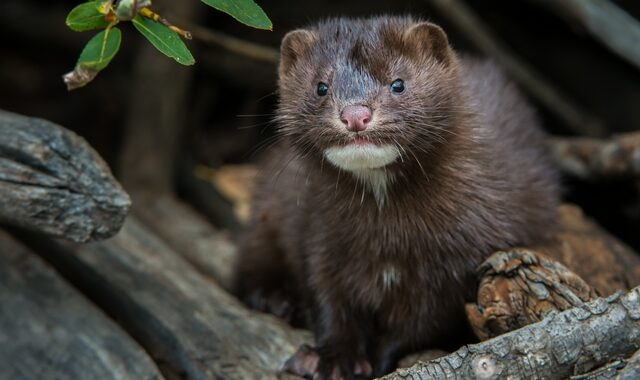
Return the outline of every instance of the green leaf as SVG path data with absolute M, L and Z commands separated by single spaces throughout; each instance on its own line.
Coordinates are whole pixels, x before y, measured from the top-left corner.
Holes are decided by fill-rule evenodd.
M 78 32 L 104 28 L 106 28 L 109 24 L 105 18 L 104 14 L 100 13 L 99 9 L 101 5 L 102 1 L 92 1 L 78 5 L 68 14 L 66 21 L 67 26 L 71 29 Z
M 256 4 L 253 0 L 201 0 L 206 4 L 212 7 L 228 14 L 240 22 L 252 27 L 260 29 L 272 30 L 272 23 L 261 7 Z
M 148 19 L 142 17 L 139 15 L 132 20 L 132 22 L 136 29 L 158 50 L 169 57 L 174 59 L 179 63 L 185 65 L 193 65 L 195 60 L 186 46 L 177 33 L 173 32 L 165 26 Z
M 121 33 L 118 28 L 112 27 L 104 30 L 95 35 L 85 46 L 76 64 L 74 70 L 64 75 L 63 78 L 68 90 L 76 89 L 84 86 L 95 78 L 99 72 L 106 67 L 113 58 L 119 49 L 121 41 Z
M 107 29 L 95 35 L 86 45 L 80 55 L 77 65 L 83 65 L 84 67 L 93 69 L 99 71 L 105 68 L 115 56 L 119 49 L 121 41 L 121 33 L 119 29 L 115 27 Z

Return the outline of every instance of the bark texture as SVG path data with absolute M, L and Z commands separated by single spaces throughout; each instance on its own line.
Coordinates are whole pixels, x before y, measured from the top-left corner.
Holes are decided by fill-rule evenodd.
M 606 296 L 618 291 L 630 289 L 640 284 L 640 255 L 584 215 L 581 209 L 574 205 L 566 204 L 559 207 L 559 230 L 555 237 L 550 243 L 531 248 L 561 263 L 573 271 L 600 294 Z
M 108 167 L 86 141 L 72 132 L 45 120 L 26 117 L 11 113 L 0 111 L 0 221 L 33 229 L 52 235 L 80 242 L 103 239 L 112 236 L 121 228 L 131 203 L 128 196 L 113 177 Z
M 134 217 L 129 217 L 121 232 L 111 240 L 86 245 L 56 244 L 50 241 L 41 241 L 40 249 L 49 249 L 47 255 L 56 267 L 120 323 L 147 351 L 155 361 L 161 365 L 164 374 L 169 378 L 194 379 L 278 379 L 277 374 L 285 360 L 293 354 L 299 345 L 312 342 L 309 332 L 293 329 L 277 318 L 248 310 L 237 300 L 197 271 Z
M 618 293 L 607 298 L 600 298 L 575 308 L 552 315 L 542 321 L 478 344 L 466 346 L 450 355 L 425 363 L 420 363 L 407 369 L 401 369 L 382 379 L 453 379 L 458 378 L 481 379 L 501 379 L 509 377 L 523 379 L 562 379 L 591 370 L 606 363 L 613 357 L 628 356 L 640 348 L 640 288 L 636 288 L 623 295 Z
M 194 266 L 197 270 L 210 278 L 215 280 L 226 290 L 231 290 L 236 248 L 228 233 L 216 229 L 191 207 L 173 197 L 149 195 L 141 201 L 141 205 L 134 213 L 151 230 L 174 250 Z M 175 223 L 176 219 L 180 223 Z
M 531 250 L 523 249 L 514 249 L 507 252 L 495 252 L 478 269 L 480 280 L 477 301 L 466 305 L 466 310 L 469 321 L 477 337 L 484 340 L 542 320 L 551 313 L 579 306 L 597 296 L 596 292 L 578 276 L 559 263 Z
M 616 380 L 635 380 L 640 379 L 640 351 L 636 351 L 636 353 L 629 359 L 624 367 L 617 376 Z
M 65 380 L 88 379 L 121 380 L 159 380 L 163 379 L 156 366 L 138 344 L 77 291 L 72 288 L 33 253 L 0 229 L 0 379 L 15 380 L 50 379 Z
M 615 136 L 608 140 L 588 138 L 553 138 L 550 143 L 556 161 L 564 172 L 579 178 L 594 180 L 604 178 L 626 177 L 635 178 L 640 178 L 640 132 L 634 132 Z

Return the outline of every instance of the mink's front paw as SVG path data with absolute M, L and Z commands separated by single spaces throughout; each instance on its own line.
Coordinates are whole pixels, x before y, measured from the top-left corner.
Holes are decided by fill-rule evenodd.
M 372 366 L 366 358 L 361 358 L 352 360 L 347 357 L 339 357 L 334 355 L 322 356 L 316 350 L 307 345 L 302 345 L 294 355 L 288 359 L 283 368 L 283 371 L 295 374 L 299 376 L 314 380 L 352 380 L 356 376 L 365 378 L 369 378 L 372 373 Z

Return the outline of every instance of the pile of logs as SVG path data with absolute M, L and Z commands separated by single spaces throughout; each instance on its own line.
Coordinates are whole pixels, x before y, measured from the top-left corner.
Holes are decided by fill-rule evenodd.
M 197 176 L 179 153 L 192 73 L 156 56 L 154 49 L 146 44 L 137 53 L 130 88 L 133 106 L 126 118 L 118 172 L 126 193 L 97 153 L 81 137 L 51 122 L 0 111 L 0 278 L 0 380 L 63 379 L 270 379 L 295 378 L 278 371 L 301 344 L 314 344 L 311 332 L 295 329 L 275 317 L 249 310 L 229 293 L 235 250 L 230 234 L 241 228 L 249 197 L 245 193 L 228 202 L 224 197 L 223 176 L 200 170 Z M 466 305 L 467 317 L 480 343 L 467 345 L 452 353 L 434 350 L 413 354 L 401 361 L 401 368 L 384 379 L 518 378 L 544 379 L 640 379 L 640 255 L 584 215 L 578 206 L 566 204 L 558 209 L 561 227 L 550 244 L 496 252 L 478 268 L 479 291 L 476 302 Z M 568 176 L 593 181 L 640 177 L 640 133 L 630 133 L 605 139 L 609 126 L 565 94 L 509 49 L 462 0 L 427 0 L 428 4 L 453 25 L 478 51 L 494 58 L 531 98 L 581 138 L 553 138 L 549 143 L 557 164 Z M 594 36 L 601 44 L 634 67 L 640 67 L 638 51 L 639 23 L 608 0 L 529 0 L 547 7 Z M 173 8 L 175 19 L 182 19 L 200 42 L 225 48 L 224 58 L 203 52 L 203 60 L 216 67 L 273 72 L 279 53 L 271 47 L 240 40 L 193 25 L 200 21 L 195 1 Z M 0 19 L 18 33 L 40 41 L 42 24 L 55 31 L 50 12 L 38 12 L 34 1 L 15 1 L 3 8 Z M 272 77 L 254 74 L 245 77 L 233 71 L 237 81 L 263 81 L 263 87 L 273 88 Z M 190 204 L 175 197 L 175 172 L 180 173 Z M 51 39 L 75 49 L 74 35 L 60 34 Z M 235 193 L 250 188 L 234 168 Z
M 3 203 L 1 216 L 8 229 L 0 232 L 0 367 L 7 379 L 62 378 L 185 379 L 276 379 L 283 363 L 302 344 L 313 344 L 309 331 L 296 330 L 274 317 L 249 310 L 227 292 L 235 250 L 228 235 L 214 227 L 191 208 L 172 196 L 137 196 L 135 211 L 125 219 L 131 201 L 100 158 L 82 138 L 50 122 L 8 113 L 0 113 L 0 199 Z M 477 302 L 466 306 L 470 322 L 482 343 L 469 345 L 449 354 L 428 352 L 414 356 L 412 360 L 429 359 L 384 377 L 389 379 L 412 378 L 432 379 L 463 378 L 495 379 L 508 377 L 561 379 L 582 374 L 583 378 L 632 378 L 640 369 L 637 351 L 640 347 L 640 289 L 631 287 L 640 284 L 640 256 L 584 216 L 578 207 L 564 204 L 559 210 L 562 226 L 552 244 L 494 253 L 479 269 L 480 288 Z

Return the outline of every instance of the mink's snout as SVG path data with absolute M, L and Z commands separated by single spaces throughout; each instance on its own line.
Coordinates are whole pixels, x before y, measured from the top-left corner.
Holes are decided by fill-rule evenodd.
M 367 128 L 367 124 L 370 122 L 372 114 L 370 108 L 366 106 L 362 105 L 349 105 L 344 108 L 341 113 L 340 117 L 341 121 L 345 124 L 347 130 L 351 132 L 358 132 L 363 131 Z

